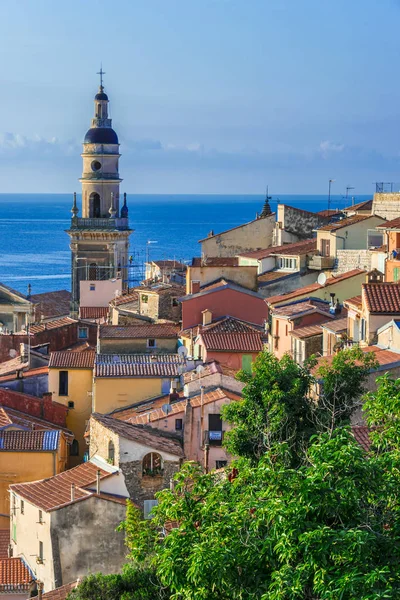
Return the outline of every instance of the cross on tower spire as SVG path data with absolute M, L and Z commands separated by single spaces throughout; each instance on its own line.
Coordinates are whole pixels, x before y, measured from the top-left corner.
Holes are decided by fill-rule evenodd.
M 106 74 L 102 69 L 102 64 L 99 72 L 96 73 L 100 75 L 100 86 L 103 90 L 103 75 Z

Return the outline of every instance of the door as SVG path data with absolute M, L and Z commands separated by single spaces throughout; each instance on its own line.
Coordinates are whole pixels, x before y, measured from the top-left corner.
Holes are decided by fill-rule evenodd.
M 323 239 L 321 242 L 322 242 L 321 247 L 321 252 L 322 256 L 327 257 L 331 256 L 330 255 L 330 240 Z

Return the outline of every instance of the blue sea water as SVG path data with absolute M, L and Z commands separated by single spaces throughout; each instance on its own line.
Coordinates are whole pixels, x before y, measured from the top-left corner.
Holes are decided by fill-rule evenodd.
M 65 231 L 70 226 L 72 196 L 68 194 L 0 194 L 0 281 L 25 294 L 30 282 L 33 294 L 60 289 L 70 289 L 70 260 L 69 239 Z M 264 200 L 263 195 L 128 195 L 130 225 L 134 232 L 131 237 L 131 252 L 135 264 L 141 267 L 146 259 L 147 250 L 151 259 L 174 259 L 184 261 L 200 255 L 199 239 L 206 237 L 211 228 L 216 233 L 252 220 L 262 208 Z M 274 211 L 278 201 L 306 210 L 315 211 L 327 208 L 327 196 L 282 195 L 272 197 L 271 206 Z M 332 208 L 342 208 L 345 204 L 345 198 L 332 195 Z M 366 200 L 369 196 L 358 196 L 355 202 Z M 155 243 L 146 244 L 150 240 Z

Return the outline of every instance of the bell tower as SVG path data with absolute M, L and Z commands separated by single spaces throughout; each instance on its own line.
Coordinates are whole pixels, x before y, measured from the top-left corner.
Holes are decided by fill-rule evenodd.
M 67 232 L 70 237 L 72 293 L 73 301 L 72 311 L 77 314 L 82 287 L 90 289 L 96 286 L 95 281 L 105 281 L 118 278 L 122 279 L 122 287 L 126 288 L 128 284 L 128 268 L 129 237 L 132 232 L 129 228 L 126 195 L 124 193 L 124 203 L 120 211 L 120 191 L 119 162 L 120 157 L 118 136 L 112 127 L 112 121 L 108 115 L 109 99 L 104 90 L 103 81 L 104 72 L 100 68 L 100 87 L 94 99 L 94 116 L 91 121 L 91 126 L 84 137 L 82 157 L 83 161 L 83 171 L 80 180 L 82 187 L 82 216 L 78 217 L 79 212 L 75 193 L 72 211 L 71 227 Z M 105 288 L 106 283 L 98 286 Z

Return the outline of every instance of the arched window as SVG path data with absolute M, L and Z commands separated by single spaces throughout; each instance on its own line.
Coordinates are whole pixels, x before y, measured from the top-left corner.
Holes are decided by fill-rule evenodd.
M 97 106 L 97 117 L 100 118 L 101 118 L 102 114 L 101 113 L 101 106 L 100 102 Z
M 151 452 L 146 455 L 143 459 L 142 465 L 142 469 L 143 475 L 153 476 L 162 475 L 163 473 L 163 461 L 161 455 L 155 452 Z
M 97 280 L 97 267 L 96 263 L 90 263 L 89 267 L 89 271 L 88 276 L 89 280 L 92 281 Z
M 70 456 L 79 456 L 79 442 L 75 439 L 74 439 L 71 445 L 70 450 Z
M 113 465 L 115 464 L 115 448 L 114 444 L 112 440 L 110 440 L 108 446 L 108 462 Z
M 92 218 L 100 218 L 101 214 L 100 207 L 100 197 L 98 193 L 94 192 L 90 195 L 89 200 L 89 217 Z

